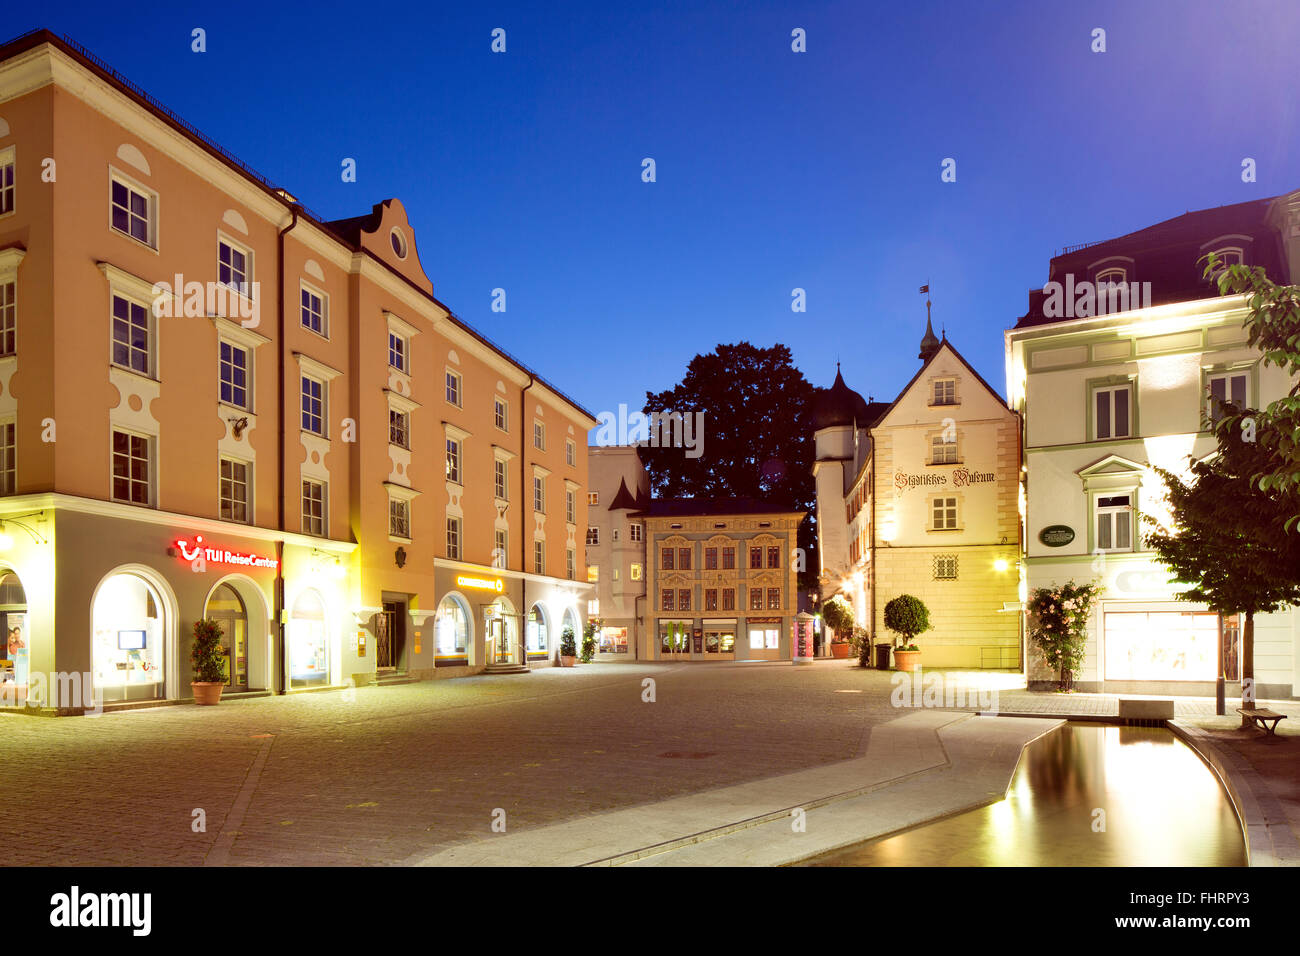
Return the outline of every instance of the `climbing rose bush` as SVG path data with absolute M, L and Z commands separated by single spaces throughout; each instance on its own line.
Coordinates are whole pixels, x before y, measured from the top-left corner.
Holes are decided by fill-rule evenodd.
M 1030 614 L 1030 637 L 1043 654 L 1046 664 L 1058 672 L 1058 685 L 1061 690 L 1068 690 L 1072 687 L 1074 676 L 1081 668 L 1085 651 L 1088 618 L 1100 595 L 1100 586 L 1095 583 L 1077 584 L 1072 580 L 1065 584 L 1035 589 L 1028 603 Z

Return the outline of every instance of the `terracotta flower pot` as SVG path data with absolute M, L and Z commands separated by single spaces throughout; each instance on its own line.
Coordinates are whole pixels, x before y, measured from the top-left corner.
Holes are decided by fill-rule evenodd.
M 224 684 L 220 682 L 192 682 L 191 685 L 196 705 L 215 705 L 219 703 Z
M 576 666 L 577 658 L 574 656 L 561 655 L 560 660 L 560 665 L 563 667 L 572 667 Z
M 836 659 L 848 659 L 851 645 L 845 641 L 841 643 L 832 643 L 830 646 L 832 657 Z
M 896 670 L 904 672 L 914 672 L 919 665 L 921 653 L 919 650 L 907 651 L 894 649 L 893 653 L 894 661 Z

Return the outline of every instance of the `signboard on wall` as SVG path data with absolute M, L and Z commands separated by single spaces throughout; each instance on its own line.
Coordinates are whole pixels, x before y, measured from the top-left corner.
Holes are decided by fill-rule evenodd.
M 1039 534 L 1039 541 L 1047 547 L 1061 547 L 1069 544 L 1075 539 L 1075 532 L 1071 527 L 1063 525 L 1052 525 L 1042 529 Z

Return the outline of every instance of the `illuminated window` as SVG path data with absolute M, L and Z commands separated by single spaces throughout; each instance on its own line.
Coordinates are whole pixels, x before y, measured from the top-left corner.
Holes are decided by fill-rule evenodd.
M 750 610 L 763 610 L 763 590 L 760 588 L 750 588 Z
M 634 581 L 638 581 L 642 579 L 643 571 L 643 566 L 639 563 L 632 563 L 630 567 L 630 579 Z
M 599 493 L 594 491 L 587 494 L 589 506 L 595 506 L 599 504 Z
M 781 588 L 769 588 L 767 591 L 767 610 L 779 610 L 781 607 Z

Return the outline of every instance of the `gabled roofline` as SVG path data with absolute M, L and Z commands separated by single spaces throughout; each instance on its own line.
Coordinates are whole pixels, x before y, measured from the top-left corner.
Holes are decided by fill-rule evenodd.
M 946 345 L 962 365 L 968 371 L 998 400 L 1000 405 L 1005 407 L 1007 403 L 1005 397 L 988 383 L 947 339 L 945 335 L 941 340 L 938 348 L 921 366 L 912 378 L 900 391 L 897 396 L 885 411 L 878 417 L 875 424 L 871 427 L 872 431 L 890 415 L 903 396 L 909 391 L 939 354 Z
M 449 320 L 505 360 L 536 380 L 563 402 L 592 421 L 588 429 L 598 424 L 595 416 L 547 380 L 460 318 L 443 302 L 371 252 L 343 237 L 330 222 L 304 205 L 282 188 L 275 186 L 270 179 L 258 172 L 175 113 L 76 41 L 40 27 L 0 44 L 0 63 L 46 44 L 61 52 L 144 110 L 250 182 L 288 210 L 297 210 L 298 214 L 352 254 L 363 254 L 386 269 L 446 313 Z

